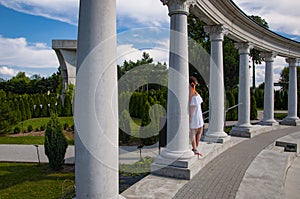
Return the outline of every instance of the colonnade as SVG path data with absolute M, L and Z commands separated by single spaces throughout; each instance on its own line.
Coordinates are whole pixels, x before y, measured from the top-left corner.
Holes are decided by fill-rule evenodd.
M 117 73 L 115 65 L 116 51 L 116 0 L 91 0 L 89 1 L 80 1 L 80 10 L 77 61 L 77 80 L 75 99 L 75 121 L 76 129 L 75 136 L 76 158 L 75 164 L 76 186 L 76 198 L 116 198 L 120 197 L 118 193 L 118 127 Z M 182 162 L 187 161 L 193 157 L 192 151 L 189 149 L 188 98 L 189 85 L 188 80 L 188 51 L 187 18 L 190 6 L 195 4 L 197 0 L 161 0 L 163 4 L 168 6 L 171 20 L 169 74 L 169 81 L 167 129 L 168 135 L 166 148 L 160 156 L 167 159 L 176 159 Z M 224 99 L 223 59 L 223 40 L 228 31 L 226 27 L 222 25 L 205 26 L 205 31 L 209 36 L 211 44 L 210 81 L 209 87 L 210 95 L 210 118 L 208 131 L 206 136 L 208 140 L 214 140 L 218 142 L 223 142 L 231 138 L 223 131 L 225 114 Z M 250 49 L 254 47 L 250 42 L 240 42 L 235 45 L 240 53 L 239 108 L 239 114 L 236 130 L 251 131 L 252 127 L 250 123 L 250 89 L 248 64 Z M 276 124 L 274 119 L 273 64 L 276 52 L 267 52 L 262 55 L 266 63 L 264 107 L 264 117 L 261 124 L 272 125 Z M 284 121 L 289 123 L 298 121 L 297 112 L 297 97 L 296 58 L 288 58 L 290 71 L 288 115 Z

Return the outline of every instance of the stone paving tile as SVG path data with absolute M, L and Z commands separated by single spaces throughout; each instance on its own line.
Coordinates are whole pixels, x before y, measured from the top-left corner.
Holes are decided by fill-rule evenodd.
M 196 174 L 193 179 L 181 188 L 174 197 L 174 199 L 191 199 L 195 198 L 200 199 L 234 199 L 237 191 L 247 169 L 256 156 L 266 147 L 273 143 L 276 139 L 295 132 L 300 131 L 300 127 L 290 127 L 288 128 L 280 129 L 276 130 L 256 136 L 253 138 L 245 141 L 229 149 L 221 154 L 209 163 Z

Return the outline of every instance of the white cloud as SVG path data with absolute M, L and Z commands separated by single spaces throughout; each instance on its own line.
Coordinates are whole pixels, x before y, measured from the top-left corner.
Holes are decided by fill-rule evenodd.
M 17 70 L 13 70 L 15 69 L 10 68 L 7 66 L 1 66 L 0 69 L 0 75 L 14 76 L 20 71 Z
M 276 83 L 279 81 L 281 72 L 285 66 L 286 67 L 288 65 L 285 60 L 285 58 L 281 57 L 276 57 L 274 60 L 273 67 L 274 83 Z M 259 65 L 256 65 L 255 69 L 256 71 L 256 86 L 258 86 L 265 81 L 265 62 L 261 62 L 263 63 Z M 250 72 L 250 73 L 252 77 L 252 68 Z M 250 81 L 252 82 L 252 80 Z M 250 84 L 252 85 L 252 83 Z M 252 67 L 252 64 L 251 65 Z
M 25 38 L 5 38 L 0 35 L 0 47 L 1 51 L 0 58 L 0 65 L 10 66 L 18 66 L 32 68 L 57 68 L 59 64 L 58 63 L 55 53 L 52 49 L 44 44 L 38 43 L 32 44 L 28 44 Z
M 0 4 L 1 4 L 6 7 L 10 8 L 19 12 L 21 12 L 33 15 L 40 16 L 68 23 L 75 25 L 77 25 L 78 18 L 78 14 L 79 0 L 12 0 L 14 1 L 8 0 L 0 0 Z
M 135 20 L 144 25 L 151 26 L 161 26 L 161 25 L 169 22 L 169 19 L 167 6 L 163 6 L 163 4 L 158 0 L 143 0 L 141 3 L 141 0 L 117 0 L 117 10 L 118 18 L 122 18 L 123 17 L 127 18 L 128 17 Z M 124 22 L 125 24 L 125 21 L 121 21 Z
M 129 61 L 129 60 L 133 61 L 140 60 L 142 57 L 142 53 L 145 52 L 150 54 L 150 57 L 152 57 L 154 61 L 154 63 L 159 62 L 163 63 L 165 62 L 167 63 L 168 62 L 169 52 L 166 48 L 142 48 L 140 49 L 134 48 L 132 44 L 125 44 L 121 45 L 118 45 L 117 50 L 118 57 L 117 64 L 119 65 L 123 65 L 123 63 L 125 60 Z
M 17 11 L 33 15 L 40 16 L 68 23 L 74 25 L 78 25 L 79 0 L 15 0 L 11 1 L 5 0 L 0 0 L 0 4 L 4 6 L 12 9 Z M 118 21 L 123 24 L 120 26 L 129 26 L 128 19 L 134 20 L 130 23 L 136 23 L 149 26 L 160 26 L 164 23 L 168 23 L 169 19 L 168 15 L 167 6 L 163 6 L 163 4 L 158 0 L 143 0 L 143 3 L 139 0 L 117 0 L 117 11 Z
M 299 9 L 300 5 L 300 1 L 290 0 L 284 0 L 286 1 L 278 0 L 273 0 L 272 2 L 268 1 L 254 0 L 232 0 L 248 15 L 257 15 L 263 17 L 267 21 L 269 25 L 271 30 L 288 34 L 300 35 L 300 19 L 299 21 L 300 15 Z

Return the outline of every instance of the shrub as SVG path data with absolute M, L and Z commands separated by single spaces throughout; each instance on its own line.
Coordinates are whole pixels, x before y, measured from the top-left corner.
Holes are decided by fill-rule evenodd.
M 20 127 L 15 127 L 14 130 L 14 134 L 17 134 L 21 132 L 21 131 Z
M 44 131 L 45 129 L 45 125 L 41 125 L 40 130 L 40 131 Z
M 234 95 L 232 91 L 226 91 L 226 100 L 227 98 L 226 102 L 227 108 L 232 108 L 233 109 L 229 110 L 228 111 L 226 114 L 226 120 L 230 120 L 233 121 L 238 119 L 238 114 L 237 112 L 238 108 L 239 107 L 233 108 L 232 107 L 236 105 L 235 99 Z
M 32 125 L 29 125 L 27 128 L 28 133 L 29 132 L 33 131 L 33 129 Z
M 65 129 L 63 130 L 68 130 L 69 126 L 69 124 L 67 123 L 65 123 L 63 128 Z
M 123 111 L 120 117 L 119 122 L 119 133 L 120 139 L 122 142 L 124 144 L 129 142 L 130 138 L 131 129 L 130 124 L 130 120 L 131 118 L 129 112 L 127 110 L 123 110 Z
M 250 119 L 252 120 L 256 120 L 257 118 L 257 111 L 256 100 L 254 95 L 251 95 L 251 99 L 250 114 Z
M 163 117 L 163 111 L 161 106 L 155 105 L 150 109 L 150 106 L 148 102 L 146 102 L 145 106 L 145 110 L 149 110 L 143 113 L 143 115 L 140 132 L 140 138 L 144 146 L 145 145 L 152 145 L 156 143 L 159 139 L 159 120 L 162 115 Z
M 45 134 L 45 153 L 47 156 L 49 161 L 49 165 L 52 169 L 56 170 L 61 168 L 64 163 L 64 159 L 67 147 L 68 146 L 67 141 L 63 133 L 63 129 L 60 123 L 59 123 L 57 115 L 52 115 L 50 121 L 48 122 Z

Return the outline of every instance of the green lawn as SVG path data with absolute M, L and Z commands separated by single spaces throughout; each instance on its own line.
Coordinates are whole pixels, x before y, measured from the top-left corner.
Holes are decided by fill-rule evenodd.
M 47 127 L 46 126 L 47 124 L 50 119 L 49 117 L 44 117 L 46 118 L 34 118 L 21 122 L 20 122 L 12 128 L 12 132 L 15 127 L 19 127 L 23 133 L 23 131 L 27 131 L 28 126 L 30 125 L 32 126 L 34 131 L 38 128 L 39 130 L 41 126 Z M 66 122 L 69 126 L 70 127 L 74 125 L 74 121 L 73 116 L 69 116 L 71 117 L 60 117 L 58 118 L 61 125 L 62 125 L 63 127 Z
M 274 113 L 274 118 L 281 120 L 285 118 L 287 115 L 287 113 Z
M 70 169 L 66 169 L 65 171 L 51 171 L 46 163 L 39 166 L 37 164 L 17 163 L 0 163 L 0 199 L 9 199 L 13 198 L 20 199 L 41 199 L 39 198 L 55 199 L 62 198 L 62 197 L 74 192 L 74 171 Z
M 5 135 L 0 136 L 0 144 L 36 144 L 43 145 L 44 143 L 44 136 L 36 136 L 26 135 L 27 128 L 30 124 L 33 128 L 33 132 L 37 129 L 41 130 L 40 129 L 41 125 L 42 126 L 46 127 L 47 123 L 49 122 L 50 118 L 35 118 L 20 122 L 11 129 L 14 129 L 15 127 L 19 127 L 23 133 L 25 131 L 26 136 L 12 137 Z M 73 126 L 74 125 L 74 121 L 72 116 L 70 117 L 58 117 L 59 121 L 62 126 L 67 123 L 69 127 Z M 73 136 L 66 136 L 69 145 L 74 145 L 74 141 Z
M 42 198 L 51 199 L 69 199 L 74 198 L 75 191 L 74 188 L 75 179 L 74 168 L 71 166 L 67 166 L 61 171 L 53 171 L 49 169 L 48 164 L 42 164 L 40 165 L 28 163 L 0 163 L 0 199 L 9 199 L 13 198 L 20 199 L 38 199 Z M 136 182 L 150 173 L 150 166 L 153 162 L 153 158 L 144 158 L 133 164 L 121 164 L 119 167 L 119 178 L 120 192 L 122 192 Z
M 32 145 L 36 144 L 40 145 L 44 145 L 44 136 L 25 136 L 15 137 L 1 136 L 0 139 L 0 144 L 28 144 Z M 68 145 L 74 145 L 74 140 L 72 139 L 67 139 Z

